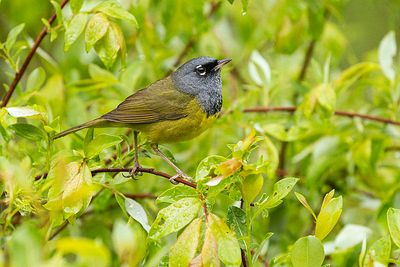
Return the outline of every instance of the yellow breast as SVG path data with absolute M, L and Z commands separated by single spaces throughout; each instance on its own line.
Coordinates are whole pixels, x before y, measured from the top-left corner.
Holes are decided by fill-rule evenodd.
M 176 120 L 167 120 L 154 123 L 135 126 L 135 128 L 146 135 L 151 142 L 158 143 L 170 143 L 182 141 L 189 140 L 199 135 L 211 126 L 211 124 L 217 119 L 218 113 L 212 116 L 208 116 L 203 110 L 198 103 L 196 99 L 193 99 L 186 108 L 185 112 L 189 116 Z

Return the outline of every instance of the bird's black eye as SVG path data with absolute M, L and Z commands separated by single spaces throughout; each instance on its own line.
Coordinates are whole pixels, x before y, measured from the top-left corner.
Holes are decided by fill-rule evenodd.
M 196 70 L 197 74 L 202 75 L 200 76 L 204 76 L 206 74 L 206 70 L 202 65 L 198 65 L 197 67 L 196 65 Z

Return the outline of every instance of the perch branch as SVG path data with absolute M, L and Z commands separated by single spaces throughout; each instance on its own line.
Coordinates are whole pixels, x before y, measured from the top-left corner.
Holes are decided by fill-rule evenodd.
M 400 121 L 398 121 L 390 119 L 377 116 L 376 116 L 354 112 L 337 110 L 333 113 L 337 116 L 348 117 L 352 118 L 356 117 L 361 119 L 373 121 L 381 123 L 393 125 L 400 126 Z M 286 112 L 293 113 L 296 111 L 297 107 L 291 106 L 287 106 L 289 107 L 257 107 L 244 109 L 243 112 L 248 113 L 258 113 L 279 112 Z
M 22 65 L 20 70 L 16 73 L 13 81 L 8 90 L 1 101 L 0 108 L 5 107 L 8 103 L 18 84 L 20 80 L 24 74 L 31 60 L 39 46 L 42 41 L 47 34 L 47 27 L 44 27 L 35 40 L 35 41 L 25 60 Z M 56 17 L 56 12 L 55 14 L 54 12 L 48 21 L 50 25 L 55 21 Z M 60 5 L 61 9 L 67 4 L 69 0 L 63 0 Z

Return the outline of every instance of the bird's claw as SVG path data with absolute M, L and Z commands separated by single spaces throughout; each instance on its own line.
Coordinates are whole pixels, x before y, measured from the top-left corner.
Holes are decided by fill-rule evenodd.
M 169 181 L 173 184 L 176 185 L 180 182 L 176 181 L 177 178 L 179 178 L 190 181 L 191 179 L 191 177 L 182 172 L 180 173 L 178 173 L 170 178 L 169 177 Z
M 137 176 L 141 176 L 144 174 L 140 171 L 141 166 L 137 164 L 135 164 L 135 166 L 130 170 L 128 175 L 121 174 L 126 178 L 131 178 L 135 180 L 137 180 L 139 179 L 135 177 Z

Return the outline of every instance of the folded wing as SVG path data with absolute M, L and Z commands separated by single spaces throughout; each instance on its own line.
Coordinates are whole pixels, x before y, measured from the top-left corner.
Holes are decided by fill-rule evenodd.
M 117 108 L 101 117 L 109 121 L 127 124 L 144 124 L 153 123 L 165 120 L 175 120 L 188 116 L 186 107 L 189 103 L 194 100 L 194 96 L 182 92 L 175 89 L 173 84 L 170 78 L 166 78 L 155 83 L 144 89 L 140 90 L 134 94 L 126 98 Z

